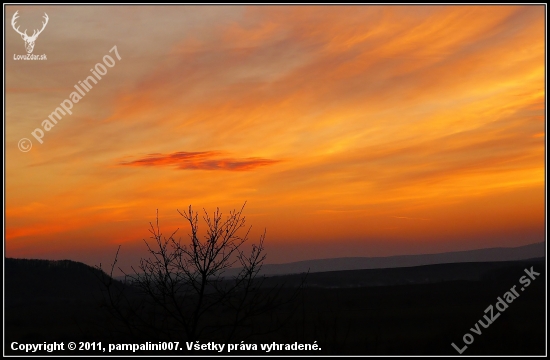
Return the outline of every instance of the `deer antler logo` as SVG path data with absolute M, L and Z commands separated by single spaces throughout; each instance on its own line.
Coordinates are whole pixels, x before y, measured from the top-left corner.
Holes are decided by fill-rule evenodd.
M 25 42 L 25 47 L 28 54 L 32 53 L 34 48 L 35 42 L 39 34 L 43 31 L 47 24 L 49 19 L 47 14 L 44 15 L 45 21 L 41 24 L 43 24 L 42 29 L 38 30 L 34 30 L 32 36 L 28 36 L 26 33 L 27 29 L 23 32 L 19 31 L 19 27 L 16 28 L 16 22 L 18 11 L 16 11 L 12 18 L 11 24 L 15 31 L 20 34 L 22 38 Z

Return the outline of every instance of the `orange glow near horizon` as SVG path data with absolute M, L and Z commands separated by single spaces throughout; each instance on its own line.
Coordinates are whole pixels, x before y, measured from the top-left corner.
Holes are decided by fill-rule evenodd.
M 324 257 L 394 255 L 522 245 L 545 240 L 545 6 L 182 6 L 122 7 L 34 6 L 19 11 L 29 22 L 47 12 L 51 21 L 36 43 L 35 54 L 47 53 L 48 61 L 6 61 L 6 156 L 5 255 L 9 257 L 72 259 L 92 264 L 111 260 L 118 243 L 128 250 L 128 261 L 135 260 L 157 208 L 166 234 L 178 227 L 183 237 L 188 230 L 176 210 L 193 206 L 211 211 L 218 207 L 226 213 L 247 201 L 245 215 L 252 226 L 252 242 L 267 228 L 268 262 L 275 263 Z M 115 44 L 122 58 L 54 128 L 45 135 L 41 145 L 30 134 L 72 92 L 74 84 L 90 75 L 89 71 Z M 19 35 L 6 28 L 6 54 L 25 52 Z M 33 149 L 25 154 L 16 149 L 20 137 L 33 140 Z M 6 18 L 19 8 L 6 6 Z M 74 32 L 83 35 L 76 42 Z

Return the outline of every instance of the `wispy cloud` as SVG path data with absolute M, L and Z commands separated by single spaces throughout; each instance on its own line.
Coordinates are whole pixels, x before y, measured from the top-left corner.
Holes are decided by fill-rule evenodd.
M 424 218 L 407 217 L 405 216 L 392 216 L 395 218 L 400 219 L 413 220 L 417 220 L 428 221 L 432 219 Z

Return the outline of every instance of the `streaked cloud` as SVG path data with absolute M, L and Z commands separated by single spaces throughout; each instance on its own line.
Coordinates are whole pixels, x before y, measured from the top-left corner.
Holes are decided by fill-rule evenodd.
M 422 218 L 409 217 L 403 216 L 394 216 L 394 218 L 398 219 L 413 220 L 417 220 L 428 221 L 432 219 Z

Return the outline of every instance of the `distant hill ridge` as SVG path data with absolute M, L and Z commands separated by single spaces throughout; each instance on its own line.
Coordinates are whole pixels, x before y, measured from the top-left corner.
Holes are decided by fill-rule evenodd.
M 409 255 L 403 255 L 383 257 L 350 257 L 308 260 L 282 264 L 267 264 L 262 267 L 261 274 L 268 275 L 278 275 L 309 272 L 311 273 L 332 271 L 408 267 L 436 264 L 471 262 L 482 262 L 511 261 L 545 257 L 545 242 L 536 243 L 517 247 L 507 248 L 503 247 L 451 252 L 431 254 Z M 226 275 L 232 275 L 236 270 L 232 269 Z
M 476 262 L 495 262 L 525 260 L 545 257 L 545 241 L 518 247 L 502 248 L 492 248 L 473 250 L 431 254 L 390 256 L 386 257 L 349 257 L 308 260 L 282 264 L 264 264 L 260 274 L 269 276 L 276 275 L 296 274 L 308 272 L 312 273 L 321 272 L 411 267 L 438 264 Z M 89 284 L 99 285 L 98 276 L 102 276 L 99 270 L 85 264 L 69 260 L 53 260 L 21 259 L 5 258 L 6 288 L 16 289 L 19 294 L 33 291 L 25 286 L 26 280 L 45 288 L 43 293 L 52 293 L 61 294 L 68 291 L 87 292 Z M 50 281 L 56 284 L 71 284 L 69 289 L 58 288 L 50 285 Z M 236 274 L 240 269 L 230 269 L 223 275 L 228 276 Z M 16 277 L 6 276 L 10 274 Z

